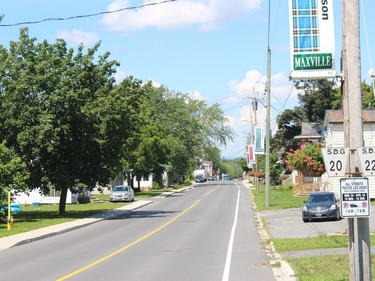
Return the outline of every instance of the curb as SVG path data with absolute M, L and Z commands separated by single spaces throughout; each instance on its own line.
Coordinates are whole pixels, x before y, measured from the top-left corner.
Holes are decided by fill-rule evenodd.
M 295 277 L 295 274 L 293 270 L 287 262 L 283 260 L 279 253 L 277 253 L 274 247 L 272 241 L 270 244 L 269 241 L 271 238 L 267 230 L 264 226 L 259 213 L 256 209 L 256 204 L 255 206 L 254 197 L 251 191 L 250 194 L 252 201 L 252 208 L 254 212 L 255 220 L 260 239 L 270 263 L 270 267 L 280 263 L 280 267 L 273 267 L 272 269 L 275 277 L 277 281 L 295 281 L 299 280 Z M 249 190 L 253 188 L 253 185 L 249 183 L 243 183 L 250 188 Z
M 49 237 L 69 231 L 71 231 L 100 221 L 106 219 L 111 219 L 128 213 L 132 210 L 134 210 L 149 204 L 154 201 L 139 200 L 127 205 L 117 209 L 97 214 L 87 218 L 81 219 L 59 224 L 46 227 L 6 237 L 0 238 L 0 251 L 19 245 L 28 243 Z

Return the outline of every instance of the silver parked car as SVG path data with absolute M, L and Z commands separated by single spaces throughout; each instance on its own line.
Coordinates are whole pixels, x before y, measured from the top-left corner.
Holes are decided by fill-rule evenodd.
M 134 201 L 134 193 L 133 189 L 129 186 L 125 185 L 118 185 L 113 187 L 109 197 L 109 201 L 111 202 L 124 201 L 131 202 L 129 201 Z

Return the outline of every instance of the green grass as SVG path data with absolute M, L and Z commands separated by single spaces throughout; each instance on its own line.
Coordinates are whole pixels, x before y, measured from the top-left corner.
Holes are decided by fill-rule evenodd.
M 17 234 L 37 229 L 62 223 L 84 218 L 103 212 L 109 211 L 123 206 L 130 203 L 117 202 L 113 203 L 109 202 L 109 195 L 95 195 L 97 202 L 82 204 L 66 204 L 66 214 L 62 215 L 58 215 L 58 204 L 54 204 L 42 205 L 38 207 L 34 207 L 33 205 L 21 205 L 22 212 L 20 213 L 12 214 L 15 221 L 12 230 L 8 231 L 5 217 L 0 215 L 0 238 Z M 156 191 L 142 192 L 136 193 L 136 199 L 147 199 L 159 195 L 166 190 L 158 190 Z
M 112 203 L 107 200 L 102 201 L 101 203 L 73 204 L 66 204 L 66 213 L 63 215 L 58 215 L 58 204 L 54 204 L 42 205 L 38 207 L 34 207 L 33 205 L 21 205 L 22 213 L 17 213 L 12 215 L 15 221 L 12 230 L 8 231 L 6 226 L 6 222 L 4 216 L 0 222 L 0 237 L 8 236 L 41 228 L 66 222 L 88 217 L 93 215 L 99 213 L 115 209 L 123 206 L 129 203 Z
M 344 248 L 348 247 L 348 235 L 336 235 L 330 236 L 322 235 L 318 237 L 300 238 L 272 238 L 272 241 L 277 252 L 300 251 L 318 249 L 340 248 Z M 370 244 L 375 246 L 375 236 L 371 234 L 370 239 Z
M 284 209 L 302 207 L 304 203 L 302 202 L 308 198 L 305 196 L 297 197 L 293 195 L 293 189 L 290 187 L 282 188 L 279 186 L 271 186 L 270 189 L 270 197 L 269 195 L 270 206 L 266 208 L 266 198 L 265 189 L 263 184 L 259 184 L 258 193 L 256 190 L 252 190 L 256 206 L 259 211 L 267 210 L 271 210 Z
M 322 235 L 318 237 L 302 238 L 271 238 L 277 252 L 299 251 L 316 249 L 337 248 L 344 248 L 348 246 L 348 236 L 328 236 Z
M 328 256 L 322 256 L 308 257 L 293 259 L 288 258 L 286 260 L 293 269 L 294 270 L 299 281 L 345 281 L 349 280 L 349 260 L 348 255 L 330 255 Z M 372 268 L 372 272 L 375 272 L 375 265 L 374 256 L 371 257 L 372 262 L 371 266 Z M 373 277 L 372 280 L 375 280 Z

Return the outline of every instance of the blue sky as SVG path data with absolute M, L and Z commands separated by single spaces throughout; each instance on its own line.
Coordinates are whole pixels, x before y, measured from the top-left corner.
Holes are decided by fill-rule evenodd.
M 100 53 L 111 52 L 110 58 L 121 62 L 117 75 L 118 80 L 129 75 L 145 81 L 150 80 L 182 93 L 187 93 L 194 98 L 207 100 L 208 104 L 220 103 L 232 127 L 236 133 L 235 141 L 223 148 L 222 155 L 226 158 L 245 156 L 245 148 L 250 125 L 250 98 L 254 95 L 265 103 L 265 87 L 267 67 L 268 0 L 178 0 L 136 9 L 125 9 L 165 1 L 161 0 L 103 0 L 99 1 L 79 0 L 0 0 L 0 13 L 5 16 L 0 25 L 9 25 L 22 22 L 37 21 L 49 18 L 64 18 L 124 9 L 125 11 L 69 20 L 47 21 L 40 23 L 15 26 L 0 26 L 0 44 L 8 48 L 10 40 L 18 40 L 19 28 L 27 25 L 31 37 L 36 37 L 38 41 L 47 40 L 52 43 L 58 38 L 64 38 L 70 46 L 76 48 L 81 42 L 88 47 L 101 40 Z M 292 108 L 298 104 L 297 93 L 288 78 L 290 68 L 288 0 L 271 0 L 270 45 L 272 53 L 271 76 L 271 126 L 275 127 L 275 120 L 278 114 L 287 108 Z M 375 34 L 373 30 L 375 23 L 375 1 L 361 0 L 361 19 L 362 80 L 371 81 L 368 72 L 375 62 Z M 341 49 L 341 1 L 334 1 L 336 45 L 336 61 Z M 264 106 L 260 103 L 257 123 L 264 123 Z M 340 66 L 336 63 L 337 71 Z

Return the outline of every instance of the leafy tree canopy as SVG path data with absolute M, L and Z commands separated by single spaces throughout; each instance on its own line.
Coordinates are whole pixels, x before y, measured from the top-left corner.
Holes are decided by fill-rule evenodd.
M 28 183 L 30 188 L 39 187 L 46 191 L 52 186 L 62 191 L 60 201 L 60 213 L 65 212 L 66 190 L 80 183 L 92 188 L 97 181 L 103 182 L 109 179 L 110 168 L 118 158 L 123 142 L 127 135 L 127 112 L 118 107 L 109 110 L 117 97 L 113 89 L 115 68 L 119 64 L 115 61 L 108 61 L 109 53 L 96 57 L 99 43 L 85 53 L 82 45 L 76 52 L 72 49 L 67 49 L 66 44 L 62 39 L 53 44 L 47 42 L 37 43 L 35 38 L 30 38 L 27 29 L 21 29 L 18 42 L 10 42 L 9 50 L 2 49 L 0 56 L 1 90 L 0 100 L 1 114 L 0 135 L 21 157 L 26 163 L 31 174 Z
M 27 186 L 26 182 L 29 176 L 29 173 L 27 169 L 26 165 L 16 154 L 12 149 L 7 148 L 3 141 L 0 145 L 0 206 L 4 205 L 7 200 L 7 191 L 22 191 L 27 190 Z

